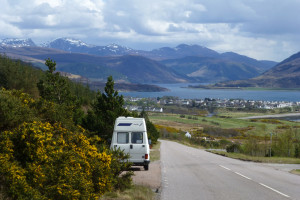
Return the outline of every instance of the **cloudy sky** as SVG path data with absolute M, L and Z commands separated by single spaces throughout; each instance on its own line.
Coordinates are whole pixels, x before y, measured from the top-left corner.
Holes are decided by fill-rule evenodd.
M 137 49 L 149 50 L 165 46 L 175 47 L 179 44 L 198 44 L 220 52 L 232 51 L 258 59 L 264 59 L 280 61 L 299 51 L 300 51 L 300 0 L 0 0 L 0 39 L 9 38 L 30 38 L 37 44 L 47 42 L 62 37 L 69 37 L 81 40 L 89 44 L 104 45 L 114 43 Z

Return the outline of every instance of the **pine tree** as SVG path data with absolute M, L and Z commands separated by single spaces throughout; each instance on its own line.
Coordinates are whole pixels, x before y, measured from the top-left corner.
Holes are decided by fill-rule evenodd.
M 114 82 L 112 76 L 109 76 L 104 90 L 104 93 L 98 92 L 96 101 L 92 106 L 92 111 L 89 112 L 87 118 L 85 125 L 88 129 L 95 132 L 100 136 L 105 139 L 110 139 L 112 136 L 114 124 L 117 117 L 122 116 L 128 116 L 129 112 L 124 108 L 123 109 L 124 101 L 123 96 L 118 94 L 118 92 L 114 90 Z
M 45 64 L 48 68 L 47 72 L 46 70 L 46 75 L 44 80 L 40 80 L 37 85 L 40 93 L 40 96 L 45 99 L 59 104 L 64 104 L 70 106 L 74 104 L 74 100 L 75 100 L 74 96 L 71 95 L 70 87 L 66 78 L 62 77 L 59 72 L 55 72 L 56 68 L 56 62 L 48 58 L 45 63 Z

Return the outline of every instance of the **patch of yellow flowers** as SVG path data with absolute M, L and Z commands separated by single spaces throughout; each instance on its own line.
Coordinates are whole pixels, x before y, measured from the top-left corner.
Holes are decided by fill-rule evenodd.
M 0 176 L 5 180 L 7 191 L 13 198 L 20 199 L 96 199 L 105 192 L 110 190 L 112 186 L 111 176 L 111 170 L 110 170 L 112 158 L 106 149 L 101 151 L 94 145 L 102 139 L 95 137 L 93 139 L 87 138 L 84 134 L 84 129 L 79 127 L 76 131 L 70 131 L 58 124 L 52 124 L 35 121 L 31 123 L 24 123 L 19 127 L 12 131 L 6 131 L 0 134 Z

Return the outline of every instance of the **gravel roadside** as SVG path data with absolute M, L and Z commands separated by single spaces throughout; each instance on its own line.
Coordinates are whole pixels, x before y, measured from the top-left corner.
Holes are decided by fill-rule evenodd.
M 134 174 L 132 177 L 133 181 L 134 184 L 139 185 L 145 186 L 151 188 L 156 194 L 155 199 L 159 200 L 160 199 L 161 189 L 161 170 L 160 151 L 160 144 L 158 144 L 152 149 L 151 150 L 152 159 L 155 161 L 151 161 L 149 166 L 149 170 L 147 171 L 142 167 L 132 167 Z
M 133 178 L 133 182 L 136 184 L 145 186 L 150 187 L 153 191 L 158 192 L 160 192 L 161 182 L 161 170 L 160 161 L 155 161 L 150 163 L 148 172 L 147 170 L 146 172 L 143 167 L 133 167 L 134 174 Z

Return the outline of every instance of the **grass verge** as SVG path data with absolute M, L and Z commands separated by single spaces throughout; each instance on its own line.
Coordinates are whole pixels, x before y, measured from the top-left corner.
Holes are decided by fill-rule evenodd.
M 98 200 L 153 200 L 155 197 L 154 192 L 149 188 L 144 186 L 134 185 L 133 187 L 122 192 L 119 191 L 115 192 L 107 193 Z
M 293 174 L 300 175 L 300 169 L 294 169 L 296 170 L 292 170 L 291 173 Z
M 159 160 L 160 160 L 160 148 L 161 142 L 157 141 L 157 143 L 151 148 L 150 157 L 151 162 L 153 162 Z
M 209 152 L 217 154 L 223 156 L 227 157 L 241 160 L 246 161 L 258 162 L 265 163 L 271 163 L 288 164 L 300 164 L 300 159 L 298 158 L 280 157 L 258 157 L 246 155 L 238 153 L 230 153 L 221 151 L 207 150 Z

